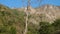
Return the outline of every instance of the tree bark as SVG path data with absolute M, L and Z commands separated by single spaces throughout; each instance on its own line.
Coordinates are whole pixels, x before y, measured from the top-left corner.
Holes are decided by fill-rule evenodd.
M 28 28 L 27 30 L 28 24 L 28 13 L 26 12 L 27 17 L 26 15 L 26 17 L 25 28 L 24 34 L 28 34 L 27 33 Z

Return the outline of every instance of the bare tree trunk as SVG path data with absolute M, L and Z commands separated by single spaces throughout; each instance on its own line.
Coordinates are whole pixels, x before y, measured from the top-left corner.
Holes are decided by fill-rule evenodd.
M 26 19 L 25 26 L 25 30 L 23 34 L 27 34 L 28 28 L 28 13 L 30 4 L 30 0 L 28 0 L 27 7 L 27 9 L 25 13 L 26 13 Z
M 26 15 L 26 17 L 25 28 L 24 34 L 27 34 L 27 30 L 28 24 L 28 13 L 26 12 L 27 17 Z
M 29 6 L 30 8 L 30 1 L 32 0 L 28 0 L 27 6 L 27 10 L 25 12 L 27 16 L 26 17 L 25 28 L 24 32 L 23 33 L 23 34 L 27 34 L 28 28 L 28 15 L 29 17 L 28 13 L 30 9 Z M 38 1 L 42 1 L 40 0 L 39 0 Z M 40 3 L 41 2 L 39 2 L 39 3 Z

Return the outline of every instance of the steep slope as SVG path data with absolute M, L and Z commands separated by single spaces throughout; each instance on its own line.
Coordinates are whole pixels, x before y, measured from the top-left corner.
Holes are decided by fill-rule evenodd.
M 49 5 L 45 5 L 41 7 L 40 7 L 38 11 L 41 11 L 38 13 L 41 13 L 45 15 L 47 17 L 44 17 L 48 20 L 46 21 L 54 21 L 55 19 L 60 17 L 60 16 L 59 12 L 60 14 L 60 10 L 57 6 Z
M 16 9 L 18 8 L 14 9 L 10 9 L 9 7 L 2 5 L 0 5 L 0 33 L 3 34 L 23 34 L 25 26 L 25 23 L 26 19 L 25 21 L 26 17 L 26 11 L 29 13 L 28 18 L 28 32 L 26 33 L 30 34 L 37 34 L 38 33 L 37 30 L 39 28 L 39 24 L 42 20 L 44 22 L 48 22 L 52 23 L 55 19 L 60 18 L 60 10 L 59 6 L 49 5 L 44 5 L 38 8 L 32 8 L 30 5 L 29 9 L 31 10 L 27 11 L 27 8 L 20 8 Z M 32 30 L 33 30 L 33 31 L 32 32 Z M 8 32 L 7 33 L 7 31 L 8 31 Z M 34 33 L 34 32 L 35 32 L 36 33 Z
M 44 5 L 38 8 L 32 8 L 31 6 L 29 8 L 31 10 L 27 11 L 27 8 L 19 8 L 18 9 L 17 8 L 14 10 L 23 11 L 25 13 L 28 12 L 29 15 L 28 15 L 28 34 L 31 33 L 31 34 L 34 33 L 34 34 L 37 34 L 36 30 L 39 28 L 39 24 L 42 20 L 43 22 L 53 23 L 55 21 L 55 19 L 60 18 L 60 9 L 59 6 L 54 6 L 54 5 Z M 32 31 L 32 28 L 34 31 Z M 26 17 L 26 15 L 24 17 Z M 19 23 L 17 25 L 19 24 Z M 18 27 L 17 28 L 18 28 Z M 35 28 L 36 28 L 36 29 Z M 19 30 L 19 29 L 18 30 Z M 35 32 L 35 33 L 34 33 Z
M 52 23 L 55 19 L 60 18 L 60 10 L 58 6 L 50 5 L 44 5 L 38 8 L 31 8 L 30 6 L 30 12 L 29 13 L 30 15 L 29 22 L 32 22 L 33 24 L 37 24 L 42 21 L 46 21 L 51 23 L 51 21 Z M 26 9 L 25 8 L 25 10 L 26 10 Z
M 22 34 L 22 33 L 24 29 L 24 25 L 25 19 L 24 18 L 25 14 L 22 10 L 22 12 L 16 10 L 10 9 L 10 8 L 3 5 L 0 5 L 0 34 Z

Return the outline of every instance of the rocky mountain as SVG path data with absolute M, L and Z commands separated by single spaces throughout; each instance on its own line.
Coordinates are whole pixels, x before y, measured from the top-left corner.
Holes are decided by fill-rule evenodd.
M 31 10 L 27 11 L 27 8 L 23 9 L 25 8 L 22 9 L 26 12 L 26 11 L 30 13 L 28 14 L 32 16 L 29 18 L 29 22 L 34 22 L 32 23 L 38 24 L 35 22 L 40 22 L 41 20 L 44 21 L 50 22 L 50 23 L 54 21 L 55 19 L 60 18 L 60 7 L 59 9 L 60 6 L 48 5 L 43 5 L 37 8 L 32 8 L 30 5 L 29 8 Z M 20 9 L 16 9 L 20 11 L 21 11 L 21 7 Z
M 50 22 L 50 23 L 54 21 L 55 19 L 60 18 L 60 10 L 59 6 L 49 5 L 44 5 L 38 8 L 35 8 L 29 7 L 30 9 L 29 14 L 32 16 L 29 18 L 29 22 L 32 22 L 37 24 L 37 22 L 45 21 Z M 26 8 L 25 11 L 27 11 Z
M 6 33 L 7 34 L 11 33 L 14 34 L 15 32 L 18 32 L 16 34 L 23 34 L 24 31 L 24 28 L 25 28 L 25 21 L 26 21 L 26 16 L 27 14 L 26 13 L 28 13 L 28 32 L 29 34 L 32 33 L 33 34 L 34 33 L 34 34 L 38 34 L 36 33 L 37 31 L 36 31 L 39 28 L 39 24 L 42 20 L 43 22 L 49 22 L 49 23 L 53 23 L 53 21 L 55 21 L 55 19 L 60 18 L 60 6 L 54 6 L 54 5 L 44 5 L 37 8 L 32 8 L 31 6 L 29 6 L 29 10 L 27 10 L 26 6 L 25 8 L 13 8 L 12 10 L 11 8 L 7 7 L 8 6 L 0 5 L 0 34 L 2 32 L 2 34 L 5 34 Z M 32 30 L 34 30 L 32 31 Z M 3 31 L 2 31 L 3 30 Z M 7 31 L 8 31 L 8 32 Z M 6 32 L 7 32 L 7 33 Z M 35 32 L 35 33 L 34 32 Z

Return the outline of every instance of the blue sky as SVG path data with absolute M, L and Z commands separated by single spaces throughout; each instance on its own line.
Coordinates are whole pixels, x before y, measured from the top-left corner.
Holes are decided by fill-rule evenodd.
M 0 0 L 0 4 L 6 5 L 7 6 L 11 8 L 15 7 L 16 8 L 24 7 L 23 6 L 22 0 Z M 41 5 L 48 4 L 57 5 L 55 6 L 60 6 L 60 0 L 42 0 Z M 32 3 L 31 6 L 34 7 L 38 7 L 39 3 L 38 5 L 38 1 L 37 3 L 36 0 L 31 0 L 31 1 L 36 3 Z M 27 0 L 23 0 L 25 1 L 24 4 L 26 7 L 27 5 Z

